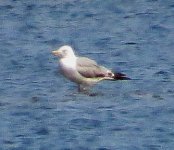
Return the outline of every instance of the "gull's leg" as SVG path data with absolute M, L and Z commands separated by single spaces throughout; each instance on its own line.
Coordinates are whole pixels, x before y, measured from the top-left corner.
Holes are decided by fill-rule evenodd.
M 78 85 L 78 92 L 89 96 L 94 96 L 103 95 L 100 93 L 91 93 L 90 88 L 91 86 Z
M 79 83 L 78 85 L 78 92 L 82 91 L 81 90 L 81 87 Z
M 89 87 L 87 86 L 85 86 L 81 84 L 79 84 L 78 87 L 78 92 L 87 93 L 89 92 Z
M 90 87 L 92 86 L 88 86 L 80 85 L 79 83 L 78 88 L 78 92 L 89 96 L 98 96 L 98 95 L 102 96 L 104 94 L 100 93 L 91 93 L 90 91 Z

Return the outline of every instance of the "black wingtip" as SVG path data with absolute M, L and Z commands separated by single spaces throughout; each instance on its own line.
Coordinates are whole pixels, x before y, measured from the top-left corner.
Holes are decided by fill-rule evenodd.
M 121 73 L 114 73 L 114 79 L 117 80 L 131 80 L 131 78 L 127 77 L 125 74 Z

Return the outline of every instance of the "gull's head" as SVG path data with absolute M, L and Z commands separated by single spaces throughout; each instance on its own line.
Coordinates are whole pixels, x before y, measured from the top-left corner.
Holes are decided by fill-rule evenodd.
M 73 51 L 72 47 L 71 47 L 67 45 L 60 47 L 58 50 L 52 51 L 52 54 L 61 58 L 71 58 L 75 57 L 75 55 Z

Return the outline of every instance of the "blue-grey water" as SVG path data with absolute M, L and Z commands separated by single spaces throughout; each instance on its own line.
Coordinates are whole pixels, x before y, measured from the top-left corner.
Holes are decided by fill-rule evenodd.
M 1 0 L 0 3 L 0 114 L 0 150 L 172 150 L 174 146 L 174 2 L 171 0 L 109 0 L 105 1 L 97 0 L 27 0 Z M 51 55 L 51 51 L 56 49 L 65 44 L 71 45 L 76 50 L 76 54 L 86 56 L 95 59 L 99 63 L 103 65 L 125 73 L 134 80 L 129 81 L 103 82 L 97 85 L 91 90 L 99 94 L 91 96 L 78 93 L 76 85 L 70 82 L 57 72 L 57 58 Z

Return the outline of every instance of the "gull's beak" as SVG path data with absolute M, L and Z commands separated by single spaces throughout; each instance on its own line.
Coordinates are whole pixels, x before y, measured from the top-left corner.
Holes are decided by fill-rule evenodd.
M 56 56 L 60 56 L 61 54 L 59 50 L 55 50 L 51 52 L 53 53 L 52 54 Z

